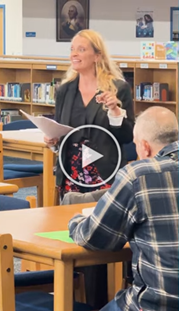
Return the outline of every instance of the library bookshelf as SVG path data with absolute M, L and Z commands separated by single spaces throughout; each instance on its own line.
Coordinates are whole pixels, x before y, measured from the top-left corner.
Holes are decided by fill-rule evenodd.
M 69 61 L 64 59 L 57 59 L 42 59 L 20 58 L 4 57 L 0 59 L 0 85 L 13 84 L 17 83 L 21 85 L 23 84 L 30 85 L 30 100 L 16 100 L 16 98 L 7 96 L 3 98 L 3 96 L 0 97 L 0 112 L 4 109 L 21 109 L 30 114 L 38 115 L 39 114 L 54 114 L 55 106 L 54 102 L 47 103 L 44 99 L 44 103 L 43 101 L 38 102 L 38 99 L 34 102 L 33 85 L 38 84 L 44 84 L 46 83 L 51 84 L 54 79 L 62 79 L 65 73 L 69 66 Z
M 170 109 L 178 116 L 178 102 L 179 94 L 178 90 L 179 86 L 178 77 L 178 61 L 162 61 L 156 60 L 146 61 L 136 57 L 134 58 L 118 56 L 112 56 L 112 59 L 116 62 L 123 72 L 126 79 L 130 84 L 132 88 L 135 114 L 136 115 L 151 106 L 160 105 Z M 25 83 L 30 84 L 30 101 L 18 101 L 14 98 L 12 100 L 0 97 L 0 110 L 5 109 L 22 109 L 28 113 L 36 115 L 41 114 L 54 114 L 55 106 L 54 102 L 50 103 L 46 101 L 43 102 L 33 101 L 34 93 L 34 89 L 33 88 L 34 84 L 49 84 L 56 79 L 62 79 L 70 64 L 68 58 L 52 58 L 48 57 L 44 58 L 37 57 L 17 56 L 0 56 L 0 84 L 15 83 Z M 157 83 L 168 83 L 169 93 L 167 101 L 165 100 L 142 100 L 136 97 L 136 86 L 144 82 Z
M 140 100 L 136 99 L 136 93 L 135 94 L 135 99 L 134 104 L 135 114 L 137 114 L 144 110 L 153 105 L 160 105 L 165 107 L 173 111 L 178 116 L 178 102 L 179 96 L 178 89 L 179 85 L 178 84 L 178 61 L 149 61 L 148 62 L 139 60 L 137 62 L 136 60 L 134 82 L 136 86 L 142 82 L 161 83 L 167 83 L 169 91 L 168 98 L 167 100 Z M 136 92 L 136 88 L 135 91 Z

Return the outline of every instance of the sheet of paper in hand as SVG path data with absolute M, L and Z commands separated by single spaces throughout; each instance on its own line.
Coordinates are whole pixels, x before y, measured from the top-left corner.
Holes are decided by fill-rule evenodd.
M 69 133 L 73 128 L 69 126 L 68 126 L 58 123 L 54 120 L 41 116 L 33 116 L 28 114 L 22 110 L 20 110 L 21 113 L 33 123 L 47 136 L 52 139 L 55 138 L 59 138 L 59 139 Z

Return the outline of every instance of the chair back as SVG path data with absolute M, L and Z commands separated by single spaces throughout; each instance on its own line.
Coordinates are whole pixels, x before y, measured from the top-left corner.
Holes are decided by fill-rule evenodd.
M 127 162 L 129 162 L 137 160 L 137 157 L 136 146 L 134 142 L 132 142 L 128 144 L 124 144 L 123 146 L 124 150 L 127 160 Z
M 9 197 L 4 195 L 0 195 L 0 212 L 3 211 L 11 210 L 24 209 L 30 208 L 30 204 L 29 201 L 13 197 Z
M 6 124 L 3 125 L 3 130 L 6 131 L 15 130 L 26 129 L 33 128 L 37 128 L 35 124 L 34 124 L 29 120 L 16 120 L 18 121 L 14 121 L 10 123 Z
M 12 236 L 9 234 L 3 234 L 1 235 L 0 236 L 0 310 L 3 311 L 15 311 L 15 297 L 14 278 L 13 255 L 13 249 Z

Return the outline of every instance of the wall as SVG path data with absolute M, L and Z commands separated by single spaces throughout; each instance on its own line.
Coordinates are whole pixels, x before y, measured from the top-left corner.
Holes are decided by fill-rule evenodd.
M 22 44 L 23 40 L 22 33 L 22 0 L 0 0 L 0 5 L 5 5 L 5 16 L 6 36 L 6 41 L 5 39 L 6 45 L 6 54 L 11 55 L 15 54 L 17 55 L 21 55 L 22 53 Z
M 178 7 L 178 0 L 125 0 L 90 0 L 90 28 L 98 31 L 103 35 L 107 42 L 110 54 L 129 55 L 140 55 L 140 39 L 135 37 L 136 12 L 138 9 L 145 10 L 154 10 L 154 25 L 155 41 L 166 41 L 170 40 L 170 7 Z M 35 55 L 68 56 L 70 49 L 70 43 L 64 42 L 56 42 L 56 0 L 23 0 L 23 53 L 27 55 Z M 36 38 L 25 38 L 25 31 L 34 31 L 38 34 Z

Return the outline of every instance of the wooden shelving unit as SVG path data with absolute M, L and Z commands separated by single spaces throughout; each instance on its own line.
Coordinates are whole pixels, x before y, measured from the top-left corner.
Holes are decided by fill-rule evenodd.
M 169 83 L 169 101 L 151 101 L 139 100 L 135 99 L 134 107 L 136 115 L 137 114 L 151 106 L 157 105 L 161 105 L 173 111 L 178 116 L 178 95 L 179 97 L 178 90 L 178 61 L 151 61 L 145 62 L 137 59 L 135 69 L 135 75 L 134 80 L 136 86 L 142 82 L 148 82 L 155 83 L 153 82 L 164 83 Z M 133 97 L 136 98 L 136 93 Z
M 61 78 L 64 74 L 68 68 L 69 64 L 68 60 L 60 59 L 44 59 L 36 58 L 14 57 L 0 57 L 0 83 L 5 84 L 9 82 L 24 83 L 29 83 L 32 85 L 34 83 L 51 83 L 54 78 Z M 22 109 L 28 113 L 33 114 L 41 114 L 45 113 L 49 114 L 53 114 L 55 109 L 55 104 L 37 103 L 33 103 L 33 88 L 31 87 L 31 102 L 25 102 L 5 100 L 0 99 L 0 109 Z
M 178 81 L 178 61 L 143 61 L 138 58 L 134 59 L 127 57 L 123 57 L 113 56 L 113 60 L 117 63 L 126 76 L 132 77 L 133 81 L 133 87 L 134 109 L 136 115 L 147 108 L 154 105 L 161 105 L 171 109 L 178 116 L 178 102 L 179 94 L 178 90 L 179 86 Z M 34 57 L 12 56 L 0 56 L 0 84 L 9 82 L 24 83 L 30 83 L 31 85 L 34 83 L 49 83 L 55 78 L 62 78 L 69 66 L 69 59 L 65 58 L 46 58 Z M 156 101 L 140 100 L 136 99 L 136 93 L 135 86 L 143 82 L 150 82 L 169 83 L 169 101 Z M 22 109 L 28 113 L 32 114 L 45 113 L 54 113 L 55 108 L 54 104 L 39 103 L 27 102 L 23 102 L 4 100 L 0 100 L 0 110 L 13 108 Z M 33 90 L 31 87 L 31 100 L 33 97 Z

